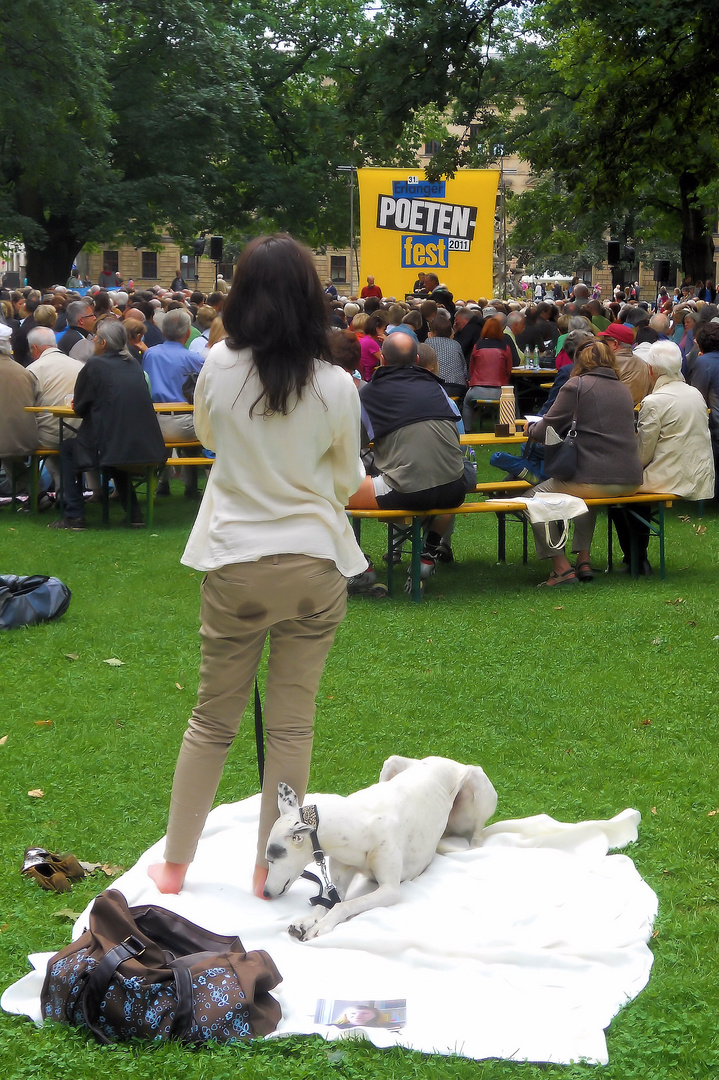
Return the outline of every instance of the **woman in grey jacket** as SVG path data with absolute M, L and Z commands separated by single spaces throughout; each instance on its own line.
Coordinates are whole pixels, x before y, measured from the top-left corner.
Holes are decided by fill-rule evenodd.
M 577 352 L 571 377 L 561 389 L 553 405 L 539 422 L 528 427 L 527 435 L 538 442 L 544 442 L 549 424 L 563 438 L 569 429 L 576 409 L 577 421 L 577 468 L 572 481 L 549 479 L 531 489 L 527 496 L 549 492 L 562 492 L 584 498 L 628 495 L 636 492 L 642 481 L 642 467 L 635 434 L 632 397 L 628 389 L 619 379 L 613 352 L 604 342 L 596 341 L 586 345 Z M 589 508 L 588 513 L 580 515 L 575 522 L 572 550 L 577 555 L 576 570 L 571 565 L 562 546 L 551 546 L 543 525 L 532 526 L 538 559 L 552 558 L 553 569 L 545 585 L 575 584 L 577 580 L 590 581 L 593 576 L 590 560 L 590 548 L 596 520 L 596 509 Z

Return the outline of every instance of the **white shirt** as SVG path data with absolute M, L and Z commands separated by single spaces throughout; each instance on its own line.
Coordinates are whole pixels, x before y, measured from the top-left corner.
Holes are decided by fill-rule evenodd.
M 43 351 L 39 358 L 28 365 L 27 370 L 36 378 L 35 405 L 51 406 L 65 405 L 67 398 L 73 395 L 77 376 L 84 366 L 82 362 L 67 355 L 54 346 Z M 46 413 L 41 413 L 36 416 L 42 446 L 53 447 L 57 445 L 59 440 L 59 418 Z
M 237 562 L 251 562 L 272 554 L 301 554 L 333 561 L 342 574 L 349 577 L 365 571 L 367 562 L 357 544 L 344 507 L 366 475 L 360 459 L 360 400 L 352 377 L 339 367 L 315 360 L 314 376 L 288 415 L 263 416 L 261 402 L 249 417 L 250 406 L 263 391 L 248 349 L 232 351 L 223 340 L 212 347 L 196 383 L 194 427 L 204 446 L 217 452 L 199 512 L 181 562 L 203 572 Z

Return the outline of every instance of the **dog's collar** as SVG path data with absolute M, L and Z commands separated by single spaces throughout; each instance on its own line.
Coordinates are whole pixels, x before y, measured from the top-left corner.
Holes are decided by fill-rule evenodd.
M 299 813 L 303 824 L 310 826 L 310 838 L 313 849 L 313 857 L 317 864 L 322 877 L 322 881 L 314 874 L 306 870 L 300 875 L 305 879 L 313 881 L 319 888 L 318 894 L 310 899 L 311 905 L 320 905 L 329 909 L 341 901 L 335 886 L 330 879 L 327 867 L 325 854 L 320 845 L 317 832 L 319 825 L 319 816 L 316 805 L 311 804 L 307 806 L 300 807 Z M 326 897 L 322 894 L 326 892 Z

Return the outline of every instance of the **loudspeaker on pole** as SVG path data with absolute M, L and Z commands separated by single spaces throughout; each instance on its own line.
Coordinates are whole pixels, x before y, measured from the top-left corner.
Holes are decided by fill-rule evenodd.
M 607 261 L 609 265 L 614 266 L 620 262 L 620 243 L 616 241 L 609 241 L 607 244 Z
M 223 254 L 223 236 L 212 236 L 210 239 L 210 260 L 214 262 L 221 262 Z
M 668 282 L 670 274 L 670 260 L 655 260 L 654 267 L 654 281 L 657 283 L 664 283 Z

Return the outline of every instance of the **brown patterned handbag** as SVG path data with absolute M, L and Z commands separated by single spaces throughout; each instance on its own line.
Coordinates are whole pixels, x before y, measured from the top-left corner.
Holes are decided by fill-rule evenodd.
M 120 1042 L 135 1038 L 196 1044 L 212 1040 L 222 1043 L 244 1041 L 273 1032 L 282 1016 L 279 1004 L 269 993 L 282 979 L 269 954 L 262 949 L 246 953 L 239 938 L 213 934 L 170 911 L 152 905 L 129 908 L 123 895 L 110 889 L 97 897 L 90 913 L 88 930 L 49 960 L 41 997 L 43 1018 L 87 1028 L 100 1043 Z

